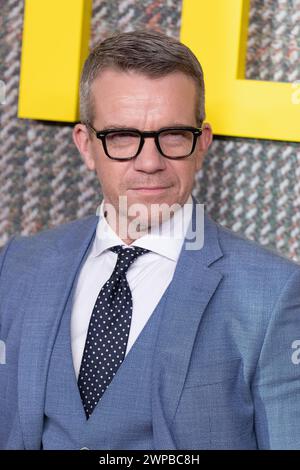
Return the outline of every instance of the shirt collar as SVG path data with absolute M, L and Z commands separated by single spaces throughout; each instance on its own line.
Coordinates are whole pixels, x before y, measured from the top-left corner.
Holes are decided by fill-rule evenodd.
M 162 256 L 166 257 L 176 262 L 179 256 L 192 215 L 193 205 L 192 197 L 190 195 L 184 206 L 175 212 L 171 219 L 164 221 L 161 225 L 154 228 L 147 234 L 134 241 L 130 246 L 136 246 L 147 249 Z M 92 257 L 97 257 L 106 250 L 116 245 L 126 245 L 109 225 L 106 220 L 104 213 L 104 202 L 103 200 L 97 212 L 100 216 L 96 231 L 96 235 L 90 255 Z

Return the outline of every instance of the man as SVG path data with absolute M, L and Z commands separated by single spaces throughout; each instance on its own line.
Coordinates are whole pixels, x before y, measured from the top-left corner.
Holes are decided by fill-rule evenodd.
M 74 127 L 74 140 L 89 170 L 96 172 L 104 193 L 99 217 L 92 216 L 28 238 L 15 238 L 2 250 L 0 284 L 0 338 L 6 345 L 6 362 L 0 368 L 1 448 L 14 449 L 285 449 L 300 448 L 300 398 L 299 363 L 296 356 L 300 333 L 300 267 L 220 227 L 197 211 L 198 204 L 191 196 L 193 181 L 212 139 L 210 126 L 204 123 L 204 88 L 201 66 L 189 49 L 175 40 L 154 32 L 131 32 L 109 38 L 97 46 L 86 61 L 81 80 L 81 123 Z

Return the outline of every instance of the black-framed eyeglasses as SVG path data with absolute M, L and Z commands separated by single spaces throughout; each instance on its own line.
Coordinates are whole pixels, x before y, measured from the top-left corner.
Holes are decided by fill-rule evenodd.
M 85 125 L 93 131 L 97 138 L 101 140 L 105 154 L 111 159 L 121 161 L 130 160 L 138 156 L 142 149 L 146 138 L 154 138 L 156 146 L 161 155 L 170 159 L 183 159 L 189 156 L 194 152 L 197 140 L 202 133 L 202 128 L 190 127 L 168 127 L 162 128 L 157 131 L 145 131 L 143 132 L 133 128 L 123 128 L 109 129 L 97 131 L 89 124 Z

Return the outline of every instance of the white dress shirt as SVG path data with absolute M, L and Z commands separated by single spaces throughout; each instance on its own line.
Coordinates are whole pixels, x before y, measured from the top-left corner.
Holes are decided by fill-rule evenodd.
M 134 241 L 130 246 L 138 246 L 150 250 L 151 252 L 137 258 L 126 274 L 132 294 L 133 307 L 131 324 L 126 353 L 129 351 L 152 314 L 172 279 L 191 217 L 192 213 L 192 199 L 190 195 L 184 206 L 174 213 L 172 231 L 171 233 L 169 220 L 164 222 L 156 229 Z M 74 297 L 71 321 L 71 338 L 74 369 L 77 377 L 78 377 L 87 334 L 90 318 L 98 295 L 102 287 L 112 274 L 117 260 L 117 254 L 108 249 L 115 245 L 126 245 L 111 228 L 103 214 L 103 201 L 100 207 L 100 216 L 94 241 L 91 249 L 79 275 Z

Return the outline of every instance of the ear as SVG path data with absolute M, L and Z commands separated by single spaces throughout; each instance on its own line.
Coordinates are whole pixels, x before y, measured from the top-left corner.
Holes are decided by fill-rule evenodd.
M 82 157 L 87 168 L 91 171 L 95 171 L 95 161 L 93 157 L 92 146 L 92 138 L 89 133 L 87 127 L 83 124 L 76 124 L 73 130 L 73 140 Z
M 212 142 L 212 129 L 210 124 L 208 123 L 203 123 L 202 130 L 202 134 L 199 140 L 199 143 L 200 149 L 202 152 L 206 152 L 211 144 Z
M 205 155 L 208 149 L 212 142 L 213 137 L 211 125 L 208 123 L 203 123 L 201 136 L 198 138 L 197 147 L 197 171 L 201 168 L 203 161 Z

